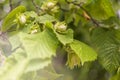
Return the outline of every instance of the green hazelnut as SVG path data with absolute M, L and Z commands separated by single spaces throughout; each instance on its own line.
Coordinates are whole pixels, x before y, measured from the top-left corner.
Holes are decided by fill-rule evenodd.
M 67 30 L 67 28 L 66 24 L 62 22 L 60 23 L 58 22 L 54 27 L 57 32 L 63 32 Z
M 26 22 L 26 16 L 23 14 L 22 14 L 18 16 L 18 20 L 20 23 L 21 24 L 25 24 Z

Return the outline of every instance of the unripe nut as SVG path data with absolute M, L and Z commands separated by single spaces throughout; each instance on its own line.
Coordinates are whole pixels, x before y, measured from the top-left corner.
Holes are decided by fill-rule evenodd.
M 48 8 L 52 8 L 56 5 L 52 2 L 48 2 L 47 5 Z
M 64 25 L 61 25 L 57 28 L 60 30 L 65 31 L 67 28 L 67 26 L 63 24 Z
M 64 23 L 60 24 L 62 23 L 59 23 L 55 25 L 55 30 L 59 32 L 62 32 L 66 31 L 67 27 Z
M 20 15 L 18 19 L 19 19 L 20 24 L 25 24 L 26 22 L 26 16 L 22 14 L 23 15 Z

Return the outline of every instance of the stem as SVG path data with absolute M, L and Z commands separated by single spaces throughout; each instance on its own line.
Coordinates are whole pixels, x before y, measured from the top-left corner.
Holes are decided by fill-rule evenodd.
M 36 4 L 34 0 L 32 0 L 32 3 L 36 9 L 37 14 L 39 15 L 39 10 L 41 10 L 39 6 Z
M 77 4 L 73 2 L 69 2 L 66 0 L 65 0 L 69 5 L 69 3 L 73 3 L 73 4 L 80 7 L 90 18 L 90 19 L 93 23 L 94 24 L 97 26 L 99 26 L 98 22 L 94 19 L 88 11 L 83 7 L 82 6 L 83 2 L 82 2 L 79 4 Z
M 91 21 L 97 26 L 99 26 L 99 25 L 96 21 L 91 15 L 88 11 L 81 6 L 80 7 L 81 9 L 86 12 L 88 16 L 89 16 Z
M 13 0 L 9 0 L 10 11 L 12 11 L 13 8 L 12 1 Z
M 19 6 L 21 4 L 22 0 L 21 0 L 17 2 L 15 7 Z

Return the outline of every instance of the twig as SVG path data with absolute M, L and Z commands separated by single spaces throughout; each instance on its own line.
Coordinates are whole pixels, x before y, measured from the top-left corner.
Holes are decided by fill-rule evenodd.
M 99 26 L 98 22 L 96 22 L 96 20 L 92 17 L 88 11 L 81 6 L 80 7 L 81 9 L 87 13 L 90 18 L 91 21 L 97 26 Z
M 77 4 L 74 2 L 69 2 L 66 0 L 65 0 L 68 4 L 71 3 L 72 3 L 77 6 L 78 6 L 89 16 L 91 21 L 97 26 L 99 26 L 98 22 L 96 22 L 96 21 L 87 10 L 83 7 L 82 6 L 83 2 L 79 3 L 81 4 Z
M 41 10 L 39 6 L 36 4 L 34 0 L 32 0 L 32 3 L 36 9 L 37 14 L 39 15 L 39 10 Z
M 10 11 L 12 11 L 13 8 L 12 1 L 13 0 L 9 0 Z
M 16 7 L 20 5 L 22 1 L 23 0 L 21 0 L 17 2 L 15 6 Z
M 13 9 L 21 4 L 22 0 L 21 0 L 16 3 L 12 3 L 12 0 L 9 0 L 10 11 L 14 10 Z M 13 7 L 13 5 L 14 5 L 14 6 Z

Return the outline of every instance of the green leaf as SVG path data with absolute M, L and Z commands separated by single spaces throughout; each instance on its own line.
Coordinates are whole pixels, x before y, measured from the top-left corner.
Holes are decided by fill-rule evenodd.
M 80 19 L 82 22 L 82 19 L 80 15 L 75 13 L 73 14 L 74 18 L 73 16 L 74 20 L 74 24 L 75 26 L 79 25 Z
M 51 22 L 46 22 L 45 27 L 52 29 L 53 29 L 53 23 Z
M 47 66 L 49 66 L 47 65 L 51 63 L 51 59 L 33 59 L 31 60 L 30 60 L 27 66 L 27 70 L 26 68 L 25 73 L 32 71 L 36 71 L 40 69 L 42 69 Z
M 39 70 L 26 73 L 21 76 L 20 80 L 55 80 L 63 75 L 59 74 L 56 73 L 56 72 L 52 70 L 50 65 L 48 66 L 43 69 L 41 69 Z
M 117 75 L 113 75 L 110 79 L 111 80 L 120 80 L 120 74 L 115 74 Z
M 3 22 L 2 26 L 1 31 L 5 32 L 6 31 L 9 29 L 15 24 L 14 21 L 16 18 L 16 14 L 25 12 L 26 8 L 23 6 L 18 6 L 18 7 L 14 9 L 7 15 L 3 21 Z
M 73 13 L 69 12 L 71 13 L 65 13 L 65 20 L 67 24 L 68 22 L 68 24 L 73 21 Z
M 19 47 L 20 47 L 21 44 L 19 36 L 19 32 L 18 31 L 15 31 L 11 32 L 7 35 L 9 35 L 9 40 L 12 47 L 12 50 L 14 50 Z
M 35 34 L 30 34 L 22 33 L 21 31 L 20 37 L 21 41 L 23 44 L 23 46 L 25 49 L 29 58 L 39 58 L 43 59 L 47 58 L 51 58 L 51 56 L 55 56 L 57 47 L 58 45 L 58 41 L 55 35 L 52 31 L 53 30 L 49 30 L 47 29 L 43 31 L 43 32 Z
M 88 1 L 92 1 L 90 0 L 66 0 L 69 2 L 73 2 L 77 4 L 82 3 L 87 3 Z
M 98 53 L 98 59 L 101 64 L 102 64 L 105 69 L 111 72 L 113 72 L 117 70 L 120 65 L 120 50 L 119 52 L 120 45 L 120 41 L 116 36 L 116 35 L 115 31 L 110 29 L 111 30 L 103 28 L 102 28 L 98 28 L 94 30 L 91 37 L 92 41 L 93 44 L 96 49 L 96 50 Z
M 86 62 L 90 61 L 94 61 L 97 57 L 97 54 L 96 53 L 92 48 L 85 44 L 77 40 L 74 40 L 71 44 L 70 42 L 70 46 L 73 51 L 77 54 L 81 61 L 82 65 Z
M 36 19 L 39 23 L 41 23 L 45 24 L 47 22 L 53 22 L 57 20 L 52 16 L 48 14 L 44 14 L 46 15 L 41 16 Z
M 55 33 L 58 39 L 61 43 L 65 45 L 72 42 L 73 40 L 73 31 L 70 29 L 66 30 L 68 31 L 64 31 L 66 32 L 62 34 L 55 32 Z
M 93 0 L 90 2 L 91 3 L 86 6 L 87 11 L 91 14 L 91 16 L 95 18 L 95 19 L 102 20 L 108 19 L 110 17 L 115 16 L 115 13 L 112 7 L 110 0 Z
M 6 59 L 5 64 L 1 67 L 0 68 L 0 80 L 19 80 L 20 76 L 23 74 L 28 62 L 28 59 L 27 61 L 25 53 L 22 49 L 18 49 L 18 50 Z
M 33 71 L 35 72 L 31 72 L 25 73 L 21 76 L 19 80 L 36 80 L 34 79 L 36 76 L 36 72 L 38 71 Z
M 46 66 L 51 63 L 51 60 L 49 59 L 29 59 L 29 62 L 25 71 L 25 73 L 28 72 L 32 71 L 36 71 L 36 70 L 44 68 Z M 12 46 L 12 49 L 13 51 L 18 48 L 21 47 L 20 37 L 19 36 L 19 32 L 15 31 L 16 32 L 12 32 L 8 35 L 10 36 L 9 39 L 10 42 Z
M 21 80 L 27 80 L 22 77 L 28 75 L 29 75 L 30 72 L 36 72 L 38 70 L 42 69 L 52 62 L 51 61 L 50 59 L 43 59 L 45 60 L 39 59 L 32 59 L 28 58 L 25 52 L 25 51 L 20 48 L 16 50 L 12 55 L 7 58 L 6 59 L 4 64 L 1 68 L 0 66 L 0 78 L 1 76 L 0 80 L 19 80 L 23 79 Z M 40 76 L 36 76 L 39 77 L 45 77 L 41 75 L 38 75 Z M 31 76 L 35 77 L 33 74 Z M 52 71 L 51 73 L 53 73 Z M 32 78 L 31 80 L 33 80 Z M 30 79 L 30 76 L 29 77 Z
M 48 70 L 44 69 L 45 70 L 40 70 L 38 73 L 39 76 L 40 74 L 39 79 L 40 80 L 42 80 L 43 77 L 45 80 L 55 80 L 61 76 L 62 76 L 62 75 L 52 72 Z M 46 74 L 47 74 L 47 75 L 46 76 Z M 38 79 L 37 78 L 37 80 L 38 80 Z
M 1 35 L 0 33 L 0 48 L 3 52 L 5 56 L 7 56 L 11 54 L 11 45 L 8 39 L 8 37 L 6 33 L 2 33 Z
M 31 17 L 34 18 L 38 17 L 37 13 L 36 13 L 33 11 L 27 11 L 24 13 L 27 17 Z

